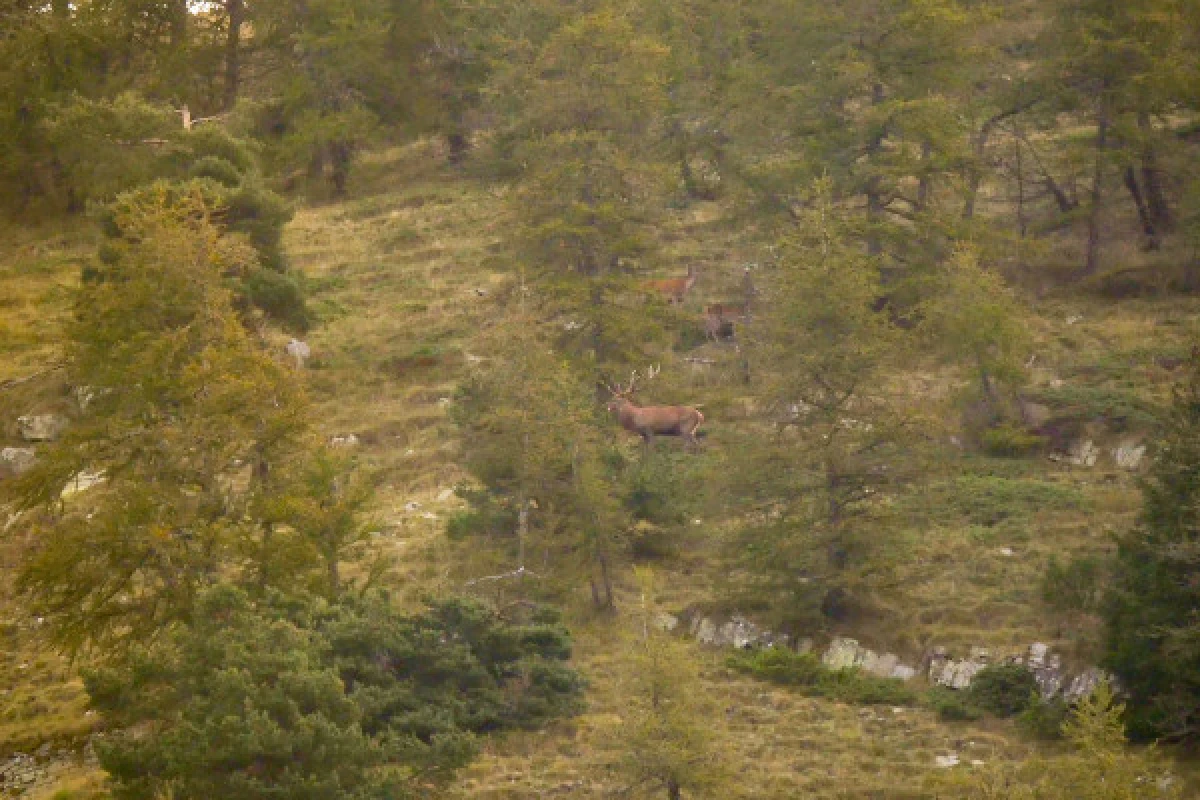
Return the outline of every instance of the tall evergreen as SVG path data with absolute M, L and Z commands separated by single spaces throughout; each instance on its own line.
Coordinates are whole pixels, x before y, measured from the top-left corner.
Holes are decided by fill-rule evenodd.
M 1200 740 L 1200 353 L 1193 352 L 1187 377 L 1177 386 L 1153 468 L 1143 484 L 1143 509 L 1138 526 L 1120 538 L 1113 585 L 1106 602 L 1107 639 L 1106 664 L 1117 674 L 1130 699 L 1126 712 L 1129 734 L 1138 739 L 1165 737 L 1172 740 Z

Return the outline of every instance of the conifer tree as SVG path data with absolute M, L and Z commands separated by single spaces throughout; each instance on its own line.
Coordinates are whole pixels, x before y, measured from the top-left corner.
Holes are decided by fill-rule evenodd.
M 1159 738 L 1196 741 L 1200 736 L 1200 623 L 1196 609 L 1200 607 L 1200 373 L 1200 356 L 1193 352 L 1187 377 L 1175 388 L 1173 405 L 1167 418 L 1155 462 L 1143 487 L 1143 509 L 1138 526 L 1120 538 L 1113 583 L 1106 602 L 1107 638 L 1106 664 L 1115 672 L 1130 698 L 1126 715 L 1130 735 L 1138 739 Z
M 267 487 L 273 470 L 304 445 L 307 427 L 305 396 L 286 367 L 251 336 L 235 311 L 228 281 L 258 266 L 254 250 L 240 238 L 222 235 L 211 221 L 212 210 L 200 191 L 177 193 L 161 185 L 118 206 L 116 222 L 125 236 L 110 242 L 104 280 L 84 283 L 77 292 L 75 316 L 68 328 L 68 375 L 88 404 L 67 434 L 16 487 L 24 508 L 41 508 L 38 539 L 19 579 L 37 613 L 45 616 L 63 644 L 109 644 L 144 636 L 175 619 L 188 618 L 198 588 L 240 567 L 246 543 L 271 533 L 247 515 L 248 487 Z M 103 481 L 78 498 L 65 499 L 83 475 Z

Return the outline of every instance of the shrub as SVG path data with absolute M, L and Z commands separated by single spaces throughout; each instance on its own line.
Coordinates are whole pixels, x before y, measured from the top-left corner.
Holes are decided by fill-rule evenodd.
M 798 653 L 782 648 L 770 648 L 732 654 L 727 661 L 728 665 L 737 670 L 776 683 L 785 685 L 815 687 L 822 673 L 828 671 L 812 653 Z
M 227 160 L 218 156 L 205 156 L 192 164 L 188 171 L 189 177 L 199 179 L 210 179 L 224 186 L 232 188 L 242 184 L 243 176 L 236 166 Z
M 1017 458 L 1035 454 L 1043 449 L 1045 445 L 1045 438 L 1017 426 L 1005 424 L 984 431 L 981 440 L 982 448 L 987 454 L 995 456 Z
M 258 268 L 251 271 L 246 277 L 243 283 L 243 292 L 249 303 L 288 327 L 301 332 L 307 330 L 311 323 L 302 287 L 294 276 L 263 268 Z
M 292 211 L 287 202 L 279 195 L 260 186 L 244 185 L 224 196 L 222 205 L 225 209 L 223 217 L 224 226 L 230 231 L 245 234 L 257 250 L 264 266 L 282 272 L 286 266 L 282 248 L 283 228 L 292 216 Z
M 1021 729 L 1034 738 L 1046 740 L 1062 739 L 1064 734 L 1063 727 L 1069 717 L 1070 711 L 1069 705 L 1060 698 L 1055 697 L 1049 700 L 1038 699 L 1018 715 L 1017 722 Z
M 969 703 L 998 716 L 1007 717 L 1025 710 L 1035 701 L 1038 695 L 1038 686 L 1035 677 L 1031 671 L 1023 665 L 1010 664 L 987 666 L 975 675 L 967 692 Z
M 984 715 L 984 711 L 972 703 L 964 693 L 944 686 L 935 686 L 928 691 L 925 699 L 928 706 L 939 714 L 942 719 L 954 721 L 967 721 L 980 719 Z
M 842 702 L 866 705 L 914 705 L 917 701 L 918 695 L 898 679 L 876 677 L 857 668 L 832 670 L 822 664 L 816 656 L 810 653 L 799 654 L 782 648 L 771 648 L 733 654 L 726 662 L 732 668 L 778 684 L 795 687 L 808 696 L 824 697 Z

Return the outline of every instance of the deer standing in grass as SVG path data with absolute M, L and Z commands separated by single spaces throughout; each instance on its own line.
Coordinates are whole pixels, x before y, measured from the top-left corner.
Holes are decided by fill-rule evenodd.
M 641 436 L 644 446 L 650 446 L 654 436 L 681 436 L 690 447 L 699 447 L 696 432 L 704 420 L 703 415 L 695 408 L 684 406 L 654 406 L 640 407 L 633 404 L 628 397 L 636 387 L 639 377 L 635 370 L 626 386 L 605 384 L 613 396 L 607 407 L 608 411 L 616 414 L 618 420 L 624 429 Z M 645 377 L 651 381 L 659 372 L 659 367 L 652 367 Z
M 742 303 L 717 303 L 706 306 L 705 312 L 704 329 L 707 338 L 715 342 L 723 338 L 734 338 L 737 326 L 747 322 L 750 316 L 752 298 L 758 293 L 751 280 L 749 267 L 745 267 L 743 277 L 743 289 L 744 299 Z
M 668 304 L 675 303 L 682 303 L 686 295 L 692 288 L 699 276 L 699 270 L 689 264 L 685 277 L 649 281 L 643 284 L 647 288 L 656 291 L 666 298 Z

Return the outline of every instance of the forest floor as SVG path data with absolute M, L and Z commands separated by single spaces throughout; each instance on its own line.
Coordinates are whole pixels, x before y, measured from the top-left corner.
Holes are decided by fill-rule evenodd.
M 358 455 L 384 476 L 374 509 L 379 545 L 396 556 L 390 583 L 412 605 L 432 594 L 466 591 L 470 579 L 511 570 L 504 550 L 447 538 L 445 521 L 463 506 L 452 489 L 467 477 L 459 465 L 461 441 L 448 413 L 457 386 L 493 338 L 510 278 L 499 256 L 509 214 L 504 189 L 449 169 L 428 143 L 373 154 L 363 166 L 353 200 L 303 206 L 287 229 L 285 246 L 294 268 L 305 273 L 320 324 L 306 337 L 313 353 L 306 375 L 322 434 L 358 436 Z M 1107 450 L 1144 433 L 1135 425 L 1089 431 L 1103 450 L 1096 467 L 1081 469 L 1045 458 L 992 459 L 959 451 L 950 442 L 919 493 L 899 499 L 887 530 L 887 560 L 868 585 L 878 613 L 844 631 L 876 649 L 890 649 L 914 661 L 931 646 L 1013 648 L 1046 641 L 1080 665 L 1095 657 L 1095 620 L 1051 614 L 1041 603 L 1041 577 L 1049 559 L 1104 551 L 1138 511 L 1136 474 L 1113 466 Z M 687 650 L 700 668 L 700 702 L 727 798 L 912 798 L 937 796 L 935 757 L 956 752 L 964 768 L 1024 760 L 1036 749 L 1009 721 L 947 723 L 919 708 L 863 707 L 813 699 L 739 675 L 724 665 L 725 653 L 689 644 Z M 459 775 L 445 795 L 459 798 L 650 797 L 649 787 L 630 787 L 619 769 L 624 753 L 622 715 L 636 666 L 629 646 L 641 603 L 632 573 L 617 576 L 618 614 L 595 615 L 583 584 L 567 598 L 567 616 L 576 644 L 574 662 L 590 682 L 585 712 L 542 731 L 510 734 L 488 742 L 482 755 Z M 1037 358 L 1031 367 L 1033 387 L 1096 407 L 1125 403 L 1138 411 L 1166 398 L 1174 363 L 1200 324 L 1194 302 L 1172 297 L 1117 300 L 1053 292 L 1029 301 Z M 38 644 L 37 627 L 5 593 L 0 608 L 0 761 L 12 752 L 63 751 L 59 768 L 26 797 L 86 797 L 98 784 L 93 768 L 77 759 L 92 724 L 73 667 Z M 4 232 L 0 260 L 0 382 L 53 364 L 66 293 L 92 237 L 86 232 L 50 235 L 35 230 Z M 661 234 L 670 261 L 714 264 L 684 308 L 698 327 L 704 300 L 721 299 L 720 287 L 737 287 L 741 264 L 757 259 L 715 203 L 681 210 Z M 675 557 L 657 562 L 655 607 L 675 613 L 692 604 L 719 604 L 717 554 L 725 525 L 703 521 Z M 65 404 L 66 388 L 49 380 L 0 398 L 0 446 L 16 446 L 15 416 Z M 719 363 L 709 369 L 681 366 L 672 388 L 700 393 L 733 366 L 726 346 L 706 344 L 702 351 Z M 924 389 L 949 409 L 962 379 L 932 376 Z M 6 531 L 3 567 L 11 575 L 16 543 Z M 715 432 L 702 458 L 715 458 L 721 435 Z M 719 430 L 721 403 L 707 424 Z

